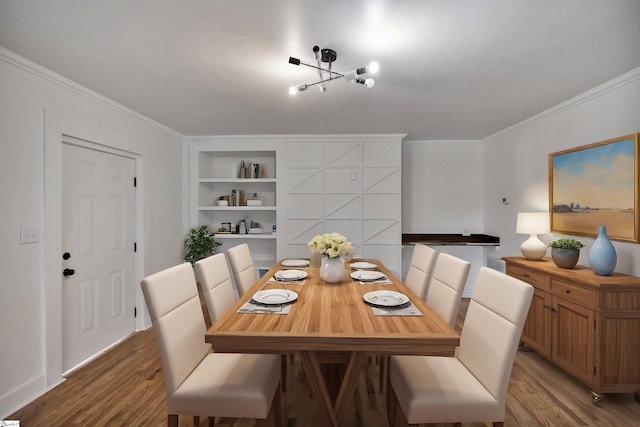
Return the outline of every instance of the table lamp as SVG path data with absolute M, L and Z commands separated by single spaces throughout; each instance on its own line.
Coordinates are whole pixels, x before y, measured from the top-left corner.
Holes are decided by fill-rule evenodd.
M 517 218 L 517 222 L 516 233 L 521 234 L 529 234 L 530 236 L 520 247 L 522 253 L 525 258 L 531 260 L 540 260 L 546 255 L 547 247 L 542 241 L 538 239 L 537 235 L 549 233 L 550 227 L 549 212 L 519 212 Z

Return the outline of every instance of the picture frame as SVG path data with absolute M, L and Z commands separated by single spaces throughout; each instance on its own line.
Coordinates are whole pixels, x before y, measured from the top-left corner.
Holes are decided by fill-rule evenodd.
M 549 205 L 551 232 L 554 233 L 594 237 L 598 235 L 598 226 L 605 226 L 610 239 L 614 240 L 639 243 L 638 193 L 639 187 L 639 133 L 624 136 L 549 154 Z

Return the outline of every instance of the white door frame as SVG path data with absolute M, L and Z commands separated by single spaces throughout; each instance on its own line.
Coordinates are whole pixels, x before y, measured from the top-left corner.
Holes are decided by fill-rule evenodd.
M 139 178 L 142 174 L 143 158 L 141 154 L 89 141 L 111 142 L 116 136 L 100 125 L 43 108 L 43 145 L 44 153 L 43 210 L 44 214 L 42 227 L 43 251 L 43 310 L 45 314 L 43 318 L 43 346 L 45 353 L 43 358 L 47 389 L 54 387 L 64 381 L 62 369 L 62 233 L 62 146 L 64 136 L 68 136 L 77 141 L 87 141 L 82 143 L 85 147 L 131 158 L 135 160 L 135 175 Z M 139 181 L 135 197 L 135 238 L 137 243 L 137 251 L 134 255 L 134 283 L 138 283 L 142 279 L 144 254 L 143 235 L 144 226 L 143 219 L 142 187 Z M 136 285 L 135 294 L 135 306 L 140 308 L 144 307 L 141 289 Z M 135 320 L 135 330 L 141 329 L 145 326 L 142 313 Z

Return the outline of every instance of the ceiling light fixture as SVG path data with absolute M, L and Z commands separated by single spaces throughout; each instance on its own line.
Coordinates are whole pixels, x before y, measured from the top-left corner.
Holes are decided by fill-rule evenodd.
M 375 74 L 379 69 L 379 65 L 375 62 L 370 63 L 368 66 L 355 69 L 345 73 L 338 72 L 332 69 L 332 64 L 337 58 L 337 53 L 332 49 L 320 49 L 317 45 L 312 48 L 316 64 L 308 63 L 293 57 L 289 57 L 289 63 L 298 66 L 305 66 L 317 70 L 318 74 L 319 80 L 312 83 L 300 84 L 289 88 L 289 93 L 293 95 L 306 90 L 312 86 L 319 85 L 320 91 L 325 93 L 326 89 L 326 83 L 341 78 L 350 82 L 362 84 L 369 88 L 374 87 L 375 81 L 371 78 L 366 78 L 361 76 L 366 73 Z M 329 65 L 323 66 L 322 62 Z

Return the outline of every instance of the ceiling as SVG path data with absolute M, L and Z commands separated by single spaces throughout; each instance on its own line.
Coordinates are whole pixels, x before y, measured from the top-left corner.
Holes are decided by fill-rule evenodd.
M 184 135 L 351 133 L 407 133 L 410 140 L 480 140 L 640 66 L 640 0 L 264 0 L 0 0 L 0 45 L 124 105 Z M 324 94 L 315 87 L 291 97 L 289 86 L 315 81 L 315 71 L 287 63 L 290 55 L 312 63 L 312 46 L 333 48 L 339 55 L 332 68 L 345 72 L 377 60 L 380 66 L 373 89 L 339 80 L 329 83 Z

